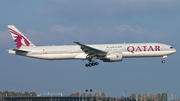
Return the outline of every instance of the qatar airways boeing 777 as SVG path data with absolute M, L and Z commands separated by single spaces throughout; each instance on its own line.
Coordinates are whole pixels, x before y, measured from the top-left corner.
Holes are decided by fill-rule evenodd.
M 85 45 L 78 42 L 73 42 L 77 44 L 78 45 L 52 46 L 36 46 L 30 41 L 13 25 L 8 25 L 9 30 L 16 45 L 17 49 L 11 49 L 10 48 L 9 53 L 23 56 L 41 59 L 52 60 L 58 60 L 75 59 L 86 60 L 86 58 L 89 62 L 84 66 L 89 67 L 94 66 L 100 64 L 94 60 L 98 59 L 102 60 L 105 62 L 118 62 L 123 60 L 123 58 L 142 57 L 162 57 L 162 63 L 166 62 L 164 60 L 167 56 L 176 52 L 176 49 L 168 45 L 159 43 L 142 43 L 122 44 L 105 44 Z

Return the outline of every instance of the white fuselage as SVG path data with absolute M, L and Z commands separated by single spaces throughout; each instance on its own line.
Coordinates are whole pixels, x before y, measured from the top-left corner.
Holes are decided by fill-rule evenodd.
M 155 57 L 166 56 L 174 53 L 177 51 L 172 47 L 170 46 L 165 44 L 155 43 L 138 43 L 134 44 L 104 44 L 90 45 L 86 45 L 103 51 L 106 51 L 107 53 L 112 52 L 122 52 L 123 56 L 123 58 L 136 57 Z M 87 55 L 84 51 L 82 51 L 81 47 L 77 45 L 65 45 L 63 46 L 48 46 L 32 47 L 22 48 L 21 51 L 17 51 L 9 50 L 9 53 L 14 54 L 21 55 L 29 57 L 37 58 L 42 59 L 55 60 L 74 59 L 86 59 Z M 96 59 L 102 59 L 106 56 L 103 55 L 101 56 L 100 56 Z M 29 51 L 27 52 L 21 52 L 23 51 Z

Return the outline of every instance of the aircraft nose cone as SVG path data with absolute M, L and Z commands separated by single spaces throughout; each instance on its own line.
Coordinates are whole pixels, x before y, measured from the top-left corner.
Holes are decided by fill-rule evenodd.
M 177 52 L 176 51 L 176 49 L 173 49 L 173 53 Z

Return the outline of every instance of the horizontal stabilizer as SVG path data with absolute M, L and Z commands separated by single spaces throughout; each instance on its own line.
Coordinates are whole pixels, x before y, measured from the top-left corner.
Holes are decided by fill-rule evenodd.
M 28 51 L 21 50 L 15 49 L 9 49 L 12 51 L 23 52 L 27 52 L 28 54 Z

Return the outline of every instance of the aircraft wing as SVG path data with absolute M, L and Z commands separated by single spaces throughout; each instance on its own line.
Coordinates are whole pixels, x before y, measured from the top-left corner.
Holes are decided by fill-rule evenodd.
M 79 44 L 77 45 L 81 46 L 82 51 L 83 51 L 90 56 L 96 55 L 99 56 L 104 56 L 108 53 L 106 51 L 100 50 L 86 45 L 81 44 L 81 43 L 73 41 L 75 42 L 73 43 Z

